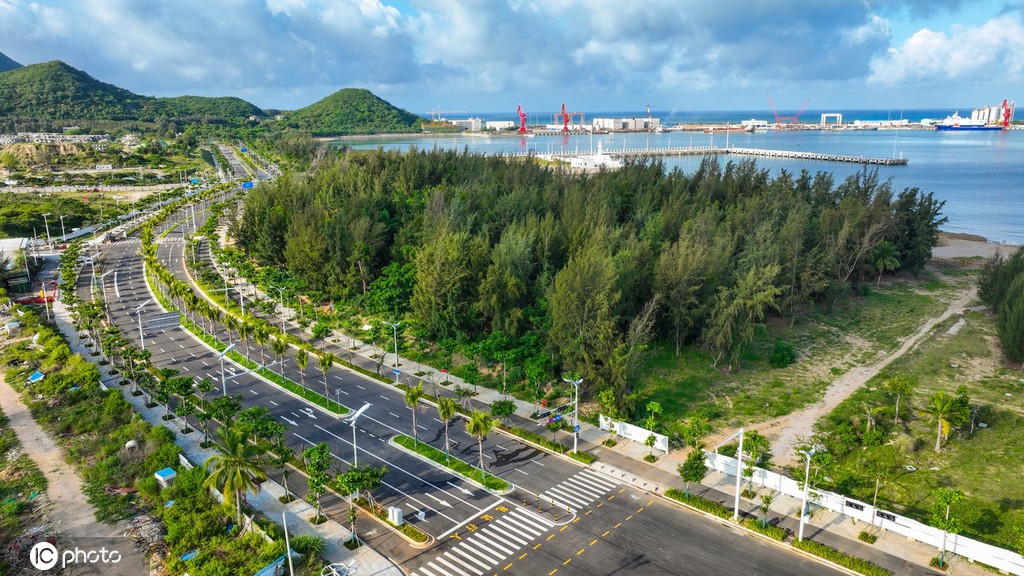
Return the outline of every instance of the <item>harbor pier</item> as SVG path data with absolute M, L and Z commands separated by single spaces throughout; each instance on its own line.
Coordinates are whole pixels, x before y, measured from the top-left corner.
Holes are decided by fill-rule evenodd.
M 767 149 L 706 146 L 688 146 L 686 147 L 653 147 L 607 149 L 603 151 L 605 155 L 618 158 L 650 156 L 654 157 L 704 155 L 721 154 L 773 158 L 807 160 L 872 165 L 895 166 L 908 164 L 908 159 L 903 157 L 895 158 L 886 158 L 851 155 L 845 155 L 811 152 Z M 544 154 L 537 152 L 529 152 L 536 155 L 553 158 L 567 158 L 591 153 L 585 150 L 561 151 Z M 528 153 L 518 153 L 514 156 L 526 156 Z

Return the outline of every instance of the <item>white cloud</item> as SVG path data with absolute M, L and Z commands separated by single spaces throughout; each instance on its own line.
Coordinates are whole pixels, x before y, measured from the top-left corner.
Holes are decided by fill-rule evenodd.
M 1011 79 L 1019 79 L 1024 69 L 1024 24 L 1008 15 L 992 19 L 977 28 L 954 27 L 950 34 L 922 29 L 909 38 L 899 47 L 890 49 L 885 55 L 874 60 L 871 66 L 872 72 L 868 82 L 881 86 L 893 86 L 911 82 L 941 82 L 951 80 L 965 81 L 1000 76 Z

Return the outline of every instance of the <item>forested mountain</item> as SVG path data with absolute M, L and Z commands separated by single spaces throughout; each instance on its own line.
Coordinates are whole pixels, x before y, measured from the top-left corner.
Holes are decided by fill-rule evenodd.
M 3 72 L 21 67 L 22 65 L 0 52 L 0 72 Z
M 214 118 L 243 120 L 252 115 L 262 116 L 263 112 L 256 106 L 237 98 L 211 98 L 188 96 L 172 98 L 157 98 L 139 95 L 99 80 L 58 60 L 26 66 L 0 73 L 0 117 L 41 119 L 45 120 L 152 121 L 169 118 Z
M 508 363 L 510 382 L 544 382 L 567 372 L 576 372 L 594 386 L 591 391 L 612 390 L 616 412 L 627 418 L 634 412 L 632 389 L 642 350 L 653 335 L 706 348 L 722 367 L 733 366 L 767 313 L 793 317 L 816 305 L 834 305 L 853 289 L 887 269 L 921 270 L 936 242 L 943 203 L 912 188 L 897 194 L 867 170 L 836 185 L 830 174 L 784 173 L 774 179 L 751 161 L 723 166 L 709 157 L 693 175 L 667 170 L 657 161 L 635 162 L 618 171 L 587 175 L 568 174 L 525 162 L 445 150 L 404 152 L 373 151 L 324 160 L 315 174 L 282 178 L 250 192 L 235 231 L 241 246 L 265 266 L 284 266 L 311 291 L 335 299 L 336 304 L 410 322 L 414 332 L 431 340 L 478 343 L 474 348 Z
M 288 126 L 309 132 L 316 136 L 330 136 L 352 134 L 407 132 L 413 129 L 420 119 L 416 115 L 392 105 L 365 89 L 345 88 L 311 105 L 288 114 L 286 122 Z

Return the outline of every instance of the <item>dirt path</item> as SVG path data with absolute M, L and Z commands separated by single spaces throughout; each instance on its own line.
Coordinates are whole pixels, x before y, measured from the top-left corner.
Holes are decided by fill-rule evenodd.
M 894 352 L 870 366 L 854 367 L 832 383 L 826 390 L 823 398 L 814 404 L 793 413 L 745 427 L 747 431 L 756 430 L 766 436 L 772 443 L 772 461 L 777 466 L 785 466 L 794 460 L 797 446 L 812 435 L 815 423 L 832 411 L 842 402 L 891 363 L 912 349 L 940 323 L 955 314 L 961 313 L 977 298 L 977 288 L 973 285 L 958 295 L 941 315 L 929 319 Z M 708 446 L 715 446 L 736 431 L 728 430 L 705 439 Z
M 53 531 L 70 536 L 105 537 L 119 535 L 118 527 L 97 522 L 82 490 L 82 479 L 65 460 L 62 450 L 36 422 L 19 396 L 0 376 L 0 403 L 25 451 L 45 475 L 48 485 L 42 498 L 44 515 Z

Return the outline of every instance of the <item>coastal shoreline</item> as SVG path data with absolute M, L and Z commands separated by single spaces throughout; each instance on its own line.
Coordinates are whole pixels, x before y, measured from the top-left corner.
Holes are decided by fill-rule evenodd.
M 989 258 L 1000 252 L 1005 257 L 1009 256 L 1020 247 L 1016 245 L 996 243 L 988 241 L 985 237 L 979 235 L 964 233 L 940 232 L 938 244 L 933 250 L 932 259 L 967 258 L 972 258 L 976 257 Z

